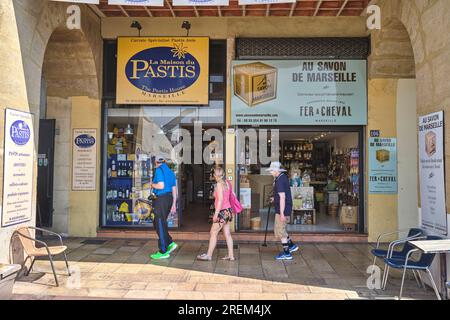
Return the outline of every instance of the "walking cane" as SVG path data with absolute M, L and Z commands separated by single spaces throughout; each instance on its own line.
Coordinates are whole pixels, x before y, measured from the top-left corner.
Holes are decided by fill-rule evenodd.
M 266 243 L 267 236 L 268 226 L 270 214 L 271 209 L 272 205 L 272 201 L 269 202 L 269 207 L 268 209 L 266 225 L 265 230 L 264 243 L 262 245 L 263 247 L 267 247 L 267 241 Z

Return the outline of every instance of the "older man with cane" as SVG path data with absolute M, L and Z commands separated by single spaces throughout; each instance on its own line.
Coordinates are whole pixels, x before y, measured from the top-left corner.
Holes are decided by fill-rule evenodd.
M 267 170 L 271 173 L 274 178 L 273 191 L 274 198 L 273 199 L 275 210 L 274 235 L 281 240 L 283 251 L 274 258 L 277 260 L 292 260 L 293 258 L 292 253 L 300 249 L 297 245 L 293 243 L 288 234 L 286 228 L 286 217 L 291 215 L 293 205 L 290 186 L 289 179 L 286 173 L 286 170 L 282 169 L 280 162 L 272 162 L 270 166 Z

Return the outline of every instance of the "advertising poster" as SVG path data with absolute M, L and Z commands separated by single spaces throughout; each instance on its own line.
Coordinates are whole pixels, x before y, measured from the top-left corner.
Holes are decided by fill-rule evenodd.
M 73 147 L 72 180 L 72 191 L 96 191 L 97 154 L 97 141 L 96 129 L 73 129 Z
M 207 105 L 209 101 L 209 38 L 205 37 L 142 37 L 138 38 L 128 37 L 118 38 L 117 75 L 117 104 L 182 105 Z
M 446 201 L 445 182 L 444 121 L 444 112 L 437 112 L 419 118 L 419 166 L 420 188 L 422 227 L 430 231 L 443 235 L 447 235 L 447 220 Z
M 143 6 L 157 6 L 161 7 L 164 6 L 164 0 L 108 0 L 108 4 L 111 5 L 124 5 Z
M 368 153 L 369 159 L 369 194 L 398 194 L 397 154 L 397 138 L 369 138 L 369 149 Z
M 232 63 L 232 81 L 231 121 L 233 125 L 367 125 L 367 64 L 365 60 L 290 60 L 244 61 L 240 60 Z
M 173 0 L 173 6 L 228 6 L 229 4 L 229 0 Z
M 5 116 L 4 139 L 4 168 L 3 196 L 2 227 L 5 227 L 29 221 L 31 220 L 32 216 L 33 177 L 34 171 L 34 150 L 35 146 L 34 139 L 34 134 L 33 115 L 25 112 L 9 109 L 5 109 Z
M 52 0 L 50 1 L 63 2 L 77 3 L 88 4 L 99 4 L 100 0 Z
M 242 206 L 243 209 L 251 209 L 251 188 L 240 188 L 240 202 Z
M 294 3 L 298 0 L 239 0 L 239 5 L 255 5 L 270 4 L 289 3 Z

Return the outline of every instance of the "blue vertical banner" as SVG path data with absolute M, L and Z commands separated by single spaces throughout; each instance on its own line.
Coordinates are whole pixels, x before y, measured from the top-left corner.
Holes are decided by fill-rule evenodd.
M 369 138 L 369 146 L 368 150 L 369 162 L 369 194 L 398 194 L 397 151 L 397 138 Z

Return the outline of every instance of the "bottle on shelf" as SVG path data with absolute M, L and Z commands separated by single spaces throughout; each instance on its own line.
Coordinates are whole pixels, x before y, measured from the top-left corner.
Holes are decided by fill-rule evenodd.
M 128 164 L 128 177 L 132 177 L 133 173 L 133 163 L 130 161 Z

